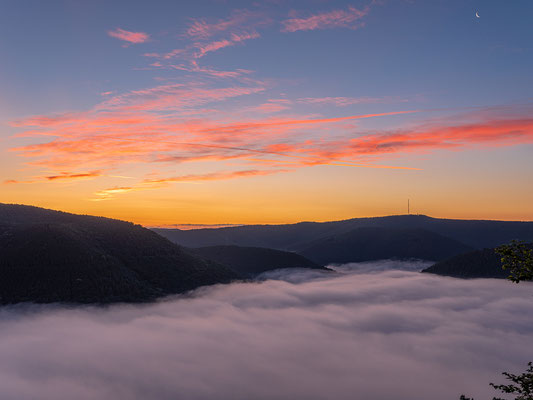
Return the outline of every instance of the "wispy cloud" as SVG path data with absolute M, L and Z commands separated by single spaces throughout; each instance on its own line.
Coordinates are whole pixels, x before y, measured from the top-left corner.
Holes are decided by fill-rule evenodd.
M 147 184 L 158 184 L 174 182 L 186 182 L 205 181 L 224 180 L 255 176 L 263 176 L 283 172 L 287 172 L 287 170 L 239 170 L 241 171 L 216 172 L 205 174 L 193 174 L 157 179 L 148 179 L 143 182 Z
M 195 40 L 205 40 L 215 35 L 236 29 L 240 29 L 254 25 L 257 26 L 265 23 L 269 20 L 265 16 L 257 12 L 253 12 L 248 10 L 235 10 L 229 18 L 225 19 L 220 19 L 213 22 L 210 22 L 205 19 L 199 19 L 193 20 L 187 29 L 185 35 Z
M 282 21 L 282 32 L 293 32 L 305 30 L 325 29 L 334 28 L 345 28 L 356 29 L 364 25 L 359 21 L 370 12 L 370 7 L 368 6 L 362 9 L 358 9 L 350 5 L 347 10 L 337 10 L 316 14 L 306 17 L 292 18 Z
M 197 183 L 205 181 L 211 181 L 226 180 L 240 178 L 269 175 L 289 171 L 285 169 L 271 169 L 269 170 L 248 170 L 226 171 L 222 171 L 203 174 L 191 174 L 159 178 L 153 178 L 145 179 L 136 185 L 124 187 L 114 187 L 101 190 L 94 193 L 95 197 L 90 200 L 94 201 L 111 200 L 118 194 L 136 191 L 142 191 L 161 188 L 172 183 Z
M 46 176 L 45 178 L 50 181 L 65 180 L 81 179 L 92 178 L 98 177 L 102 175 L 102 171 L 98 170 L 94 171 L 92 171 L 84 173 L 76 173 L 64 172 L 58 175 L 56 175 Z
M 249 110 L 264 113 L 273 113 L 282 111 L 290 109 L 291 101 L 287 99 L 269 99 L 268 101 L 257 106 L 250 107 Z
M 220 49 L 234 45 L 234 42 L 231 41 L 226 39 L 222 39 L 222 40 L 212 42 L 205 44 L 201 44 L 199 43 L 194 46 L 196 46 L 198 50 L 195 54 L 195 58 L 200 58 L 204 56 L 206 54 L 210 52 L 216 51 Z
M 71 181 L 84 180 L 96 178 L 102 176 L 103 172 L 99 170 L 84 172 L 77 173 L 69 172 L 62 172 L 56 175 L 41 176 L 35 177 L 29 180 L 24 180 L 22 181 L 10 179 L 3 182 L 4 184 L 33 183 L 47 181 Z
M 197 50 L 193 54 L 193 58 L 200 58 L 206 55 L 207 53 L 212 52 L 228 47 L 238 44 L 251 39 L 255 39 L 260 37 L 259 33 L 253 31 L 251 32 L 233 33 L 227 38 L 219 40 L 206 43 L 197 42 L 193 45 Z M 166 56 L 165 54 L 165 58 L 171 58 Z
M 504 146 L 528 143 L 533 143 L 533 119 L 529 118 L 511 119 L 493 119 L 489 118 L 475 123 L 468 123 L 452 125 L 444 123 L 407 130 L 391 132 L 375 132 L 344 141 L 330 142 L 324 142 L 312 149 L 308 149 L 310 153 L 317 157 L 330 157 L 335 158 L 354 157 L 370 155 L 382 157 L 387 154 L 434 150 L 439 149 L 459 149 L 477 145 L 488 146 Z
M 149 188 L 169 182 L 203 181 L 238 178 L 318 165 L 381 168 L 416 168 L 416 166 L 389 166 L 385 161 L 390 154 L 476 146 L 501 146 L 533 142 L 533 126 L 530 109 L 487 110 L 471 112 L 467 118 L 451 117 L 437 121 L 427 121 L 406 129 L 368 131 L 362 122 L 355 127 L 351 121 L 406 115 L 423 112 L 417 109 L 324 117 L 319 114 L 304 114 L 296 112 L 277 114 L 297 104 L 346 106 L 360 104 L 379 104 L 404 100 L 396 97 L 305 97 L 294 99 L 265 97 L 271 95 L 269 84 L 246 77 L 251 70 L 220 71 L 199 65 L 195 59 L 188 64 L 168 64 L 174 68 L 191 72 L 200 71 L 212 77 L 236 78 L 232 81 L 206 78 L 167 83 L 119 94 L 109 93 L 99 103 L 89 110 L 31 117 L 13 122 L 14 126 L 24 129 L 16 136 L 38 138 L 32 143 L 19 145 L 11 150 L 28 159 L 28 164 L 47 171 L 40 174 L 44 181 L 55 182 L 99 177 L 98 173 L 109 173 L 127 164 L 164 168 L 187 162 L 202 163 L 203 175 L 181 175 L 159 180 L 152 178 L 133 185 L 110 188 L 118 193 Z M 215 163 L 230 160 L 248 172 L 222 172 Z M 237 42 L 253 37 L 230 32 L 228 37 Z M 109 198 L 103 191 L 97 198 Z M 78 170 L 82 164 L 86 171 Z
M 161 85 L 151 88 L 133 91 L 121 95 L 117 95 L 99 104 L 96 108 L 100 110 L 106 110 L 138 111 L 143 110 L 147 111 L 154 110 L 180 110 L 213 102 L 220 101 L 231 98 L 261 92 L 266 89 L 262 86 L 232 86 L 212 88 L 199 83 L 192 82 L 187 84 L 178 83 L 174 84 Z
M 254 12 L 247 10 L 235 10 L 229 18 L 217 20 L 213 22 L 202 19 L 193 20 L 182 36 L 191 42 L 182 48 L 175 49 L 164 53 L 157 53 L 153 52 L 145 53 L 144 56 L 156 58 L 160 61 L 151 64 L 152 67 L 168 68 L 169 64 L 164 62 L 173 59 L 180 59 L 188 64 L 195 63 L 197 59 L 203 58 L 206 54 L 243 43 L 249 40 L 259 38 L 260 36 L 256 29 L 268 23 L 269 19 L 259 12 Z M 194 72 L 205 72 L 209 74 L 208 68 L 205 70 L 197 68 Z M 186 70 L 189 67 L 184 64 L 182 69 Z M 228 77 L 230 76 L 218 75 L 220 77 Z
M 402 98 L 394 97 L 388 96 L 390 97 L 318 97 L 320 98 L 314 97 L 301 98 L 297 99 L 298 103 L 306 104 L 319 105 L 334 105 L 340 107 L 342 107 L 359 104 L 383 104 L 387 103 L 408 102 L 408 100 Z
M 117 39 L 128 42 L 130 44 L 137 44 L 147 42 L 149 39 L 149 34 L 142 32 L 134 32 L 125 30 L 120 28 L 115 28 L 117 29 L 108 31 L 108 35 Z

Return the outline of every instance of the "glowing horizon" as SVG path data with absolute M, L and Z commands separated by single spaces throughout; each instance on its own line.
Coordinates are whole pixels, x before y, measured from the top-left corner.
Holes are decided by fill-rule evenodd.
M 418 2 L 339 1 L 281 4 L 242 2 L 236 7 L 207 0 L 196 4 L 160 3 L 157 9 L 148 4 L 117 2 L 107 7 L 103 18 L 100 5 L 31 2 L 29 8 L 12 3 L 0 19 L 3 52 L 11 62 L 2 67 L 0 77 L 0 202 L 29 204 L 52 209 L 124 219 L 149 226 L 286 223 L 401 214 L 407 197 L 413 200 L 413 212 L 437 217 L 471 219 L 533 220 L 533 170 L 531 162 L 533 151 L 533 53 L 528 40 L 530 2 L 467 4 L 458 0 L 437 5 Z M 19 18 L 37 18 L 48 23 L 25 27 L 16 22 Z

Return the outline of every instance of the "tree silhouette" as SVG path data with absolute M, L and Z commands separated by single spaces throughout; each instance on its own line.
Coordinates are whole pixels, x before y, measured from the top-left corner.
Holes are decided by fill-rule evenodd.
M 504 270 L 509 270 L 510 274 L 507 278 L 513 282 L 518 283 L 525 280 L 533 280 L 533 250 L 531 246 L 520 241 L 514 240 L 510 244 L 502 245 L 494 250 L 502 257 L 501 259 L 502 265 Z

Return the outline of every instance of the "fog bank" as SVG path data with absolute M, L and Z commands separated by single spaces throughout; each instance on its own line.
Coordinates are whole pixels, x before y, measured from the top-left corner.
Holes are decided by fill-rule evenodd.
M 503 382 L 500 371 L 522 372 L 533 357 L 533 284 L 516 285 L 502 280 L 461 280 L 408 271 L 425 267 L 418 265 L 384 262 L 346 265 L 337 268 L 338 273 L 317 273 L 313 271 L 279 271 L 271 276 L 281 280 L 267 280 L 260 283 L 240 283 L 199 289 L 190 297 L 179 297 L 148 305 L 70 308 L 58 306 L 17 306 L 0 308 L 0 399 L 243 399 L 271 399 L 454 400 L 464 393 L 481 400 L 490 398 L 497 393 L 488 386 L 489 381 Z M 405 270 L 388 270 L 394 263 Z

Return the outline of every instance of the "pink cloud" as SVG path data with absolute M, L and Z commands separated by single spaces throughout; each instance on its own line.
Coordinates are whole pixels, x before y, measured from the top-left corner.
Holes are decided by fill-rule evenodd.
M 243 171 L 269 171 L 276 173 L 286 169 L 303 168 L 312 165 L 344 165 L 354 167 L 390 167 L 373 164 L 392 154 L 463 148 L 475 146 L 504 146 L 522 143 L 533 143 L 533 122 L 530 109 L 508 108 L 479 110 L 462 117 L 449 117 L 436 121 L 429 121 L 409 129 L 365 132 L 361 126 L 346 126 L 351 121 L 421 112 L 410 110 L 352 115 L 329 118 L 309 115 L 267 115 L 263 113 L 280 111 L 292 105 L 291 101 L 283 98 L 264 99 L 264 93 L 269 85 L 234 83 L 223 86 L 219 80 L 213 87 L 202 81 L 184 83 L 170 83 L 110 96 L 91 109 L 82 112 L 35 116 L 12 123 L 23 130 L 18 136 L 35 138 L 32 144 L 25 143 L 11 150 L 27 159 L 27 163 L 45 170 L 40 181 L 55 182 L 99 177 L 100 171 L 109 171 L 134 163 L 144 166 L 167 166 L 190 162 L 203 163 L 206 173 L 201 176 L 182 175 L 161 179 L 142 180 L 142 189 L 170 182 L 240 178 L 249 174 L 244 172 L 221 172 L 215 162 L 224 161 L 247 166 Z M 362 99 L 352 98 L 327 97 L 295 100 L 309 104 L 338 104 L 353 103 Z M 126 187 L 110 189 L 127 191 Z M 78 172 L 81 164 L 86 171 Z M 193 63 L 191 68 L 203 68 Z
M 133 32 L 121 29 L 122 28 L 117 28 L 113 31 L 108 31 L 108 35 L 117 39 L 125 41 L 131 44 L 137 44 L 147 42 L 149 39 L 149 34 L 142 32 Z
M 34 129 L 23 132 L 24 136 L 54 136 L 53 140 L 12 149 L 23 156 L 31 158 L 34 165 L 60 171 L 69 168 L 75 168 L 80 164 L 101 169 L 110 169 L 125 163 L 176 162 L 239 159 L 244 160 L 251 155 L 280 155 L 284 157 L 293 157 L 287 154 L 281 154 L 263 149 L 296 130 L 300 131 L 303 127 L 313 125 L 326 125 L 349 119 L 357 119 L 389 114 L 376 114 L 324 119 L 258 119 L 247 122 L 227 123 L 205 119 L 184 119 L 171 114 L 175 112 L 167 109 L 165 96 L 176 88 L 167 86 L 129 93 L 113 103 L 113 108 L 108 106 L 106 111 L 98 109 L 84 114 L 79 120 L 57 120 L 54 125 L 48 120 L 38 117 L 32 118 L 20 125 L 37 124 Z M 222 88 L 208 90 L 206 95 L 225 98 L 229 95 L 243 94 L 239 88 Z M 185 97 L 204 95 L 189 91 L 184 93 Z
M 216 172 L 204 174 L 192 174 L 153 179 L 145 179 L 136 185 L 124 187 L 114 187 L 98 191 L 94 193 L 95 198 L 90 200 L 94 201 L 111 200 L 119 194 L 136 191 L 141 191 L 157 189 L 167 186 L 173 183 L 213 181 L 233 179 L 268 175 L 285 172 L 289 171 L 285 169 L 276 169 L 266 170 L 244 170 L 221 172 Z
M 211 76 L 221 78 L 236 78 L 251 74 L 254 71 L 243 69 L 237 69 L 233 71 L 226 71 L 216 70 L 212 68 L 206 67 L 201 67 L 197 62 L 193 60 L 190 67 L 187 67 L 183 65 L 179 66 L 172 66 L 178 69 L 188 71 L 199 72 L 204 73 Z
M 197 40 L 199 39 L 204 40 L 218 33 L 224 32 L 234 28 L 240 28 L 244 26 L 249 25 L 251 20 L 263 20 L 262 22 L 256 21 L 255 25 L 261 25 L 261 23 L 265 23 L 266 19 L 261 15 L 259 13 L 246 10 L 235 10 L 228 19 L 221 19 L 215 22 L 210 23 L 203 19 L 193 21 L 186 31 L 186 36 Z
M 46 181 L 67 181 L 84 180 L 96 178 L 102 176 L 102 170 L 94 170 L 96 171 L 83 172 L 79 173 L 67 172 L 62 172 L 57 175 L 40 176 L 34 177 L 29 180 L 25 180 L 21 181 L 10 179 L 3 182 L 5 184 L 19 184 L 21 183 L 28 184 Z
M 225 39 L 205 44 L 201 44 L 199 43 L 195 44 L 195 45 L 199 51 L 195 53 L 195 58 L 200 58 L 202 57 L 209 52 L 212 52 L 229 46 L 233 46 L 234 42 Z
M 382 157 L 388 154 L 415 152 L 443 149 L 459 149 L 479 145 L 499 147 L 527 143 L 533 143 L 533 118 L 507 118 L 499 119 L 485 118 L 479 122 L 452 125 L 442 124 L 435 124 L 410 130 L 393 132 L 378 132 L 347 140 L 322 143 L 312 149 L 308 148 L 305 152 L 314 156 L 330 158 L 359 157 L 370 155 Z
M 395 97 L 383 97 L 379 98 L 369 97 L 360 97 L 356 98 L 352 97 L 329 97 L 313 98 L 307 97 L 309 98 L 299 98 L 296 102 L 304 104 L 329 105 L 333 105 L 341 107 L 358 104 L 373 104 L 386 103 L 407 102 L 408 100 Z
M 172 177 L 157 179 L 148 179 L 143 181 L 143 183 L 152 184 L 158 184 L 174 182 L 187 182 L 202 181 L 225 180 L 246 177 L 268 175 L 283 172 L 287 172 L 287 170 L 239 170 L 241 171 L 220 172 L 216 172 L 205 174 L 192 174 Z
M 241 42 L 247 40 L 258 38 L 260 37 L 259 33 L 255 32 L 251 32 L 249 33 L 239 33 L 241 34 L 234 33 L 230 35 L 232 41 L 235 42 Z
M 180 110 L 240 96 L 263 92 L 265 88 L 260 86 L 238 87 L 207 88 L 200 86 L 192 87 L 179 84 L 163 85 L 147 90 L 135 91 L 125 95 L 117 96 L 109 101 L 103 103 L 99 106 L 103 109 L 122 109 L 126 111 L 137 110 Z
M 63 180 L 83 179 L 92 178 L 98 177 L 102 175 L 102 171 L 98 170 L 94 171 L 92 171 L 84 173 L 80 173 L 62 172 L 62 173 L 58 175 L 46 176 L 45 178 L 50 181 Z
M 212 42 L 206 44 L 196 43 L 195 46 L 198 50 L 194 55 L 195 58 L 199 58 L 203 57 L 206 53 L 216 51 L 226 47 L 233 46 L 237 43 L 241 43 L 247 40 L 254 39 L 261 36 L 256 32 L 251 33 L 240 33 L 238 34 L 234 33 L 230 35 L 230 39 L 224 39 Z
M 357 22 L 369 13 L 370 7 L 368 6 L 361 10 L 351 6 L 349 6 L 347 10 L 335 10 L 319 14 L 316 14 L 306 18 L 292 18 L 282 21 L 282 32 L 293 32 L 303 30 L 309 30 L 333 28 L 348 28 L 355 29 L 361 27 L 361 23 Z
M 282 111 L 286 110 L 290 108 L 291 101 L 286 99 L 269 99 L 267 102 L 250 108 L 251 111 L 255 111 L 263 113 L 273 113 Z

